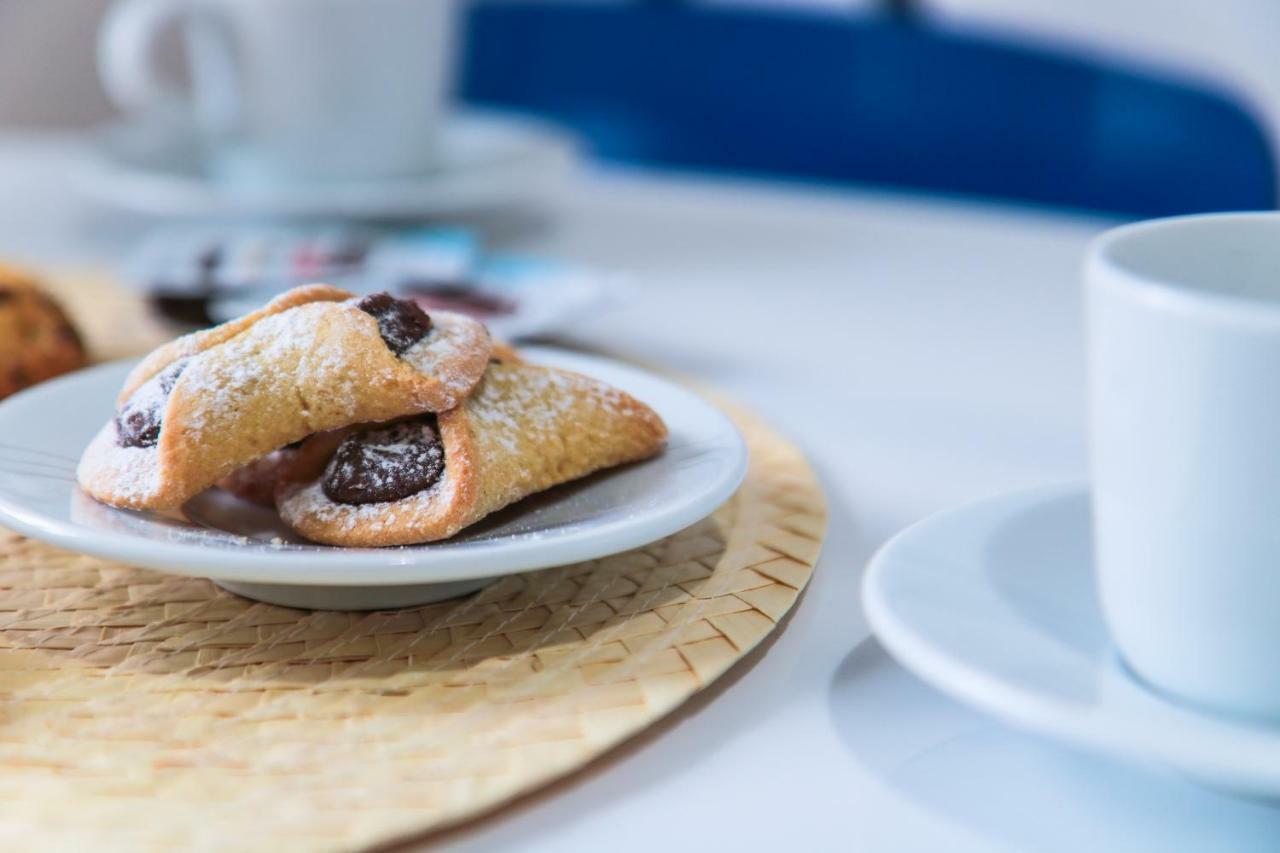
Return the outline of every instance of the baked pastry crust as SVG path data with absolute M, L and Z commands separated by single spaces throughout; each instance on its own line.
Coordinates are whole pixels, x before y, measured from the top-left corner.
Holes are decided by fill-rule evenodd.
M 57 303 L 39 289 L 34 277 L 16 268 L 0 265 L 0 399 L 37 383 L 84 366 L 87 360 L 85 348 L 79 334 Z
M 428 542 L 450 537 L 490 513 L 527 496 L 607 467 L 647 458 L 659 452 L 667 437 L 667 427 L 653 410 L 625 392 L 588 377 L 566 371 L 522 363 L 493 363 L 471 396 L 458 408 L 437 415 L 438 430 L 444 451 L 444 473 L 431 488 L 399 500 L 358 505 L 338 503 L 325 494 L 322 472 L 340 437 L 329 435 L 305 443 L 299 452 L 303 460 L 293 471 L 298 481 L 284 484 L 277 493 L 277 506 L 284 521 L 305 537 L 323 543 L 347 546 L 386 546 Z
M 120 403 L 155 398 L 158 433 L 154 446 L 123 446 L 115 418 L 102 428 L 82 457 L 77 477 L 88 494 L 111 505 L 138 509 L 171 510 L 248 463 L 309 435 L 350 425 L 454 408 L 476 385 L 488 364 L 493 344 L 482 324 L 461 315 L 438 312 L 432 315 L 430 333 L 397 356 L 380 334 L 378 320 L 358 307 L 354 298 L 335 287 L 312 286 L 288 292 L 260 311 L 232 323 L 167 344 L 145 359 L 127 380 Z
M 276 297 L 258 310 L 216 326 L 181 336 L 155 349 L 138 363 L 126 378 L 117 399 L 121 405 L 148 380 L 178 360 L 194 356 L 231 339 L 266 318 L 312 302 L 343 302 L 353 297 L 349 292 L 326 284 L 310 284 L 294 288 Z
M 274 507 L 274 495 L 280 484 L 291 479 L 298 479 L 294 469 L 306 464 L 301 455 L 301 446 L 296 444 L 280 448 L 256 460 L 218 481 L 217 486 L 243 499 L 264 506 Z M 309 438 L 309 452 L 312 457 L 322 451 L 321 467 L 347 432 L 339 430 L 337 435 L 327 434 L 324 438 L 313 436 Z M 491 362 L 510 364 L 523 363 L 523 359 L 515 348 L 505 343 L 495 340 L 492 345 Z

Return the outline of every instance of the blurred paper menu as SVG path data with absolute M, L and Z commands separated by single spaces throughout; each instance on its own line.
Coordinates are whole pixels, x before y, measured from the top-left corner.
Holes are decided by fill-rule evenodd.
M 623 301 L 633 291 L 624 276 L 550 259 L 509 253 L 485 253 L 475 232 L 458 227 L 383 229 L 343 225 L 288 227 L 166 227 L 150 234 L 128 261 L 123 273 L 134 286 L 146 293 L 159 312 L 177 323 L 199 326 L 221 322 L 252 310 L 290 287 L 322 280 L 359 294 L 388 291 L 417 300 L 425 310 L 451 310 L 482 319 L 496 336 L 511 340 L 549 334 Z

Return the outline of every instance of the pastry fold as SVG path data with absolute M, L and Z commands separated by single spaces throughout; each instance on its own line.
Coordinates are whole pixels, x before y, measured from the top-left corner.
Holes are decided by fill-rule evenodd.
M 323 543 L 347 546 L 386 546 L 427 542 L 447 538 L 498 509 L 532 494 L 609 467 L 650 457 L 659 452 L 667 436 L 666 426 L 652 409 L 628 394 L 599 381 L 567 371 L 521 363 L 493 363 L 473 393 L 459 407 L 436 416 L 444 457 L 444 472 L 431 487 L 398 500 L 376 503 L 348 504 L 331 499 L 324 488 L 325 470 L 339 438 L 324 435 L 302 446 L 303 461 L 293 472 L 296 481 L 284 484 L 277 492 L 277 506 L 284 521 L 305 537 Z
M 294 288 L 276 297 L 258 310 L 216 326 L 181 336 L 155 349 L 140 361 L 127 376 L 116 400 L 121 405 L 145 382 L 175 362 L 198 354 L 229 340 L 265 318 L 311 302 L 340 302 L 351 298 L 351 293 L 327 284 L 311 284 Z
M 488 363 L 493 345 L 482 323 L 445 311 L 432 314 L 426 336 L 396 354 L 380 332 L 380 320 L 360 308 L 344 291 L 321 285 L 291 290 L 260 311 L 223 326 L 177 340 L 147 357 L 130 375 L 120 399 L 122 414 L 131 412 L 154 431 L 139 445 L 121 434 L 121 414 L 104 426 L 83 455 L 78 471 L 79 484 L 90 496 L 112 505 L 137 509 L 171 510 L 248 463 L 313 434 L 355 424 L 453 408 L 476 386 Z
M 304 463 L 301 443 L 280 448 L 252 462 L 217 482 L 217 486 L 243 499 L 262 506 L 275 507 L 275 489 Z M 308 439 L 309 445 L 308 455 L 313 458 L 318 453 L 329 455 L 341 440 L 342 435 L 325 434 L 325 439 L 315 435 Z M 493 340 L 491 360 L 508 364 L 523 363 L 523 359 L 515 349 L 506 343 Z M 321 466 L 326 460 L 320 459 Z

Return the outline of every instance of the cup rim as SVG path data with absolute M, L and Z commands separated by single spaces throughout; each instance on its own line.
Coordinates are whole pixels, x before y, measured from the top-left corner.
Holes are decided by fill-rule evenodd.
M 1280 225 L 1280 211 L 1241 211 L 1192 214 L 1150 219 L 1114 227 L 1095 237 L 1086 249 L 1086 284 L 1093 290 L 1103 283 L 1155 308 L 1212 319 L 1259 325 L 1280 326 L 1280 301 L 1206 290 L 1172 283 L 1165 278 L 1149 274 L 1116 258 L 1113 253 L 1118 246 L 1138 236 L 1175 226 L 1201 222 L 1242 222 L 1273 221 Z

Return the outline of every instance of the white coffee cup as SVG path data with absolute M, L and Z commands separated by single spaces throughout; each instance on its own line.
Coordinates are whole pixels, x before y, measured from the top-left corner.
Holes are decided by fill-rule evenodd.
M 1211 709 L 1280 720 L 1280 212 L 1186 216 L 1117 228 L 1100 237 L 1089 250 L 1086 272 L 1095 546 L 1101 604 L 1116 646 L 1133 671 L 1158 689 Z
M 384 179 L 421 173 L 429 169 L 447 95 L 454 44 L 454 0 L 123 0 L 111 9 L 99 37 L 99 66 L 104 89 L 122 110 L 143 116 L 180 114 L 198 132 L 212 172 L 219 178 L 247 183 Z M 161 34 L 175 25 L 184 30 L 191 81 L 189 94 L 165 76 L 156 57 Z

